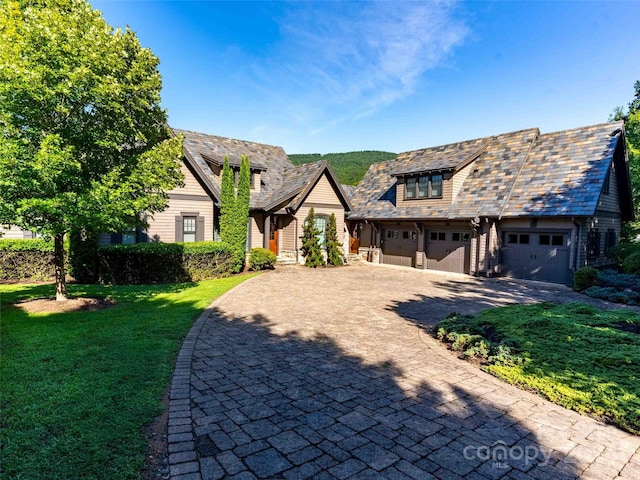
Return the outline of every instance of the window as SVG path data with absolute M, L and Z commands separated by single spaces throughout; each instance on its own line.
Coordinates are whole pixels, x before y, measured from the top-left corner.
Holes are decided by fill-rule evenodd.
M 417 179 L 415 178 L 408 178 L 406 184 L 406 198 L 411 199 L 415 199 L 416 197 Z
M 596 258 L 600 256 L 600 235 L 598 229 L 592 229 L 587 232 L 586 248 L 587 252 L 587 258 Z
M 390 239 L 397 238 L 398 238 L 398 230 L 387 230 L 386 233 L 386 238 L 392 238 Z
M 446 233 L 444 232 L 430 232 L 430 240 L 433 241 L 445 241 L 446 239 Z
M 423 176 L 421 177 L 420 177 L 418 182 L 419 188 L 418 196 L 421 198 L 427 198 L 429 195 L 429 176 Z
M 405 188 L 405 199 L 440 198 L 442 197 L 443 181 L 443 177 L 440 173 L 436 175 L 425 175 L 418 177 L 407 178 Z
M 402 238 L 404 239 L 408 239 L 415 240 L 417 237 L 417 235 L 415 231 L 403 231 L 402 234 Z
M 564 246 L 564 236 L 558 234 L 554 235 L 548 234 L 540 234 L 539 239 L 539 244 L 541 245 Z
M 524 234 L 510 233 L 508 234 L 507 235 L 507 243 L 510 244 L 529 244 L 530 242 L 530 235 L 528 234 Z
M 469 233 L 455 232 L 452 235 L 452 240 L 456 242 L 467 242 L 471 239 Z
M 441 174 L 431 176 L 431 185 L 429 197 L 442 197 L 442 190 L 443 178 Z
M 614 229 L 608 229 L 606 233 L 605 240 L 605 253 L 606 253 L 612 248 L 616 246 L 617 239 L 616 238 L 616 233 Z
M 196 231 L 197 221 L 196 217 L 189 216 L 185 216 L 183 219 L 183 229 L 182 242 L 196 242 Z
M 122 244 L 135 244 L 136 242 L 136 232 L 134 229 L 130 229 L 125 231 L 122 233 Z
M 327 218 L 323 216 L 315 216 L 314 220 L 315 224 L 315 229 L 319 232 L 317 236 L 320 244 L 321 248 L 326 248 L 326 230 Z

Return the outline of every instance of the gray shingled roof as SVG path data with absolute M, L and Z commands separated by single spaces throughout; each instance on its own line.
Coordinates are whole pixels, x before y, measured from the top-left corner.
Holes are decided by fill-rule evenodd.
M 617 143 L 621 135 L 622 122 L 597 125 L 541 135 L 536 142 L 513 188 L 509 200 L 502 213 L 504 217 L 523 216 L 590 216 L 595 212 L 605 177 L 610 166 Z
M 479 216 L 532 216 L 553 215 L 582 216 L 594 213 L 607 169 L 612 159 L 619 134 L 611 135 L 622 128 L 621 121 L 541 135 L 538 129 L 530 129 L 400 154 L 397 159 L 372 165 L 356 189 L 352 202 L 354 208 L 349 218 L 388 219 L 439 219 L 472 218 Z M 432 206 L 427 202 L 421 202 L 415 206 L 396 206 L 394 192 L 397 175 L 449 169 L 458 169 L 470 163 L 471 169 L 452 205 Z
M 219 199 L 220 178 L 213 174 L 209 164 L 222 165 L 227 155 L 230 165 L 240 165 L 240 159 L 243 154 L 248 156 L 252 167 L 261 170 L 261 189 L 259 193 L 252 191 L 250 204 L 252 209 L 270 209 L 292 206 L 306 193 L 307 188 L 325 169 L 332 175 L 331 169 L 326 162 L 321 161 L 294 166 L 281 147 L 267 145 L 177 129 L 173 129 L 174 133 L 184 135 L 184 144 L 185 154 L 191 156 L 197 166 L 211 182 Z

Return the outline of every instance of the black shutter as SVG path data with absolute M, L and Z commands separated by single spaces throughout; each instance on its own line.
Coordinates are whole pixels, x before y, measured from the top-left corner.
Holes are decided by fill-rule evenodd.
M 205 223 L 205 218 L 200 216 L 197 217 L 196 234 L 196 241 L 204 241 Z
M 175 242 L 182 242 L 183 240 L 183 217 L 181 216 L 176 216 L 175 219 Z
M 137 230 L 136 235 L 136 242 L 139 243 L 144 243 L 148 242 L 148 235 L 145 229 L 139 227 Z
M 120 233 L 112 233 L 111 236 L 111 244 L 122 244 L 122 234 Z

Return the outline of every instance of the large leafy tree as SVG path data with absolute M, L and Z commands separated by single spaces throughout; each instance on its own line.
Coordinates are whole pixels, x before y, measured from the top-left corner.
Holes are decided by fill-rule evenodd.
M 626 109 L 619 107 L 615 109 L 610 120 L 623 120 L 625 124 L 626 145 L 628 154 L 630 172 L 632 187 L 632 193 L 635 210 L 636 218 L 640 218 L 640 79 L 634 83 L 634 97 Z M 640 233 L 640 221 L 636 221 L 627 226 L 627 236 L 632 237 Z
M 55 239 L 56 298 L 66 299 L 63 240 L 66 232 L 86 227 L 100 231 L 116 231 L 144 224 L 144 215 L 163 210 L 169 201 L 166 191 L 183 184 L 178 161 L 182 153 L 182 139 L 177 137 L 171 138 L 166 122 L 166 113 L 160 106 L 161 77 L 158 70 L 158 60 L 149 49 L 142 48 L 135 34 L 129 30 L 115 30 L 84 0 L 6 0 L 0 3 L 0 223 L 15 225 Z

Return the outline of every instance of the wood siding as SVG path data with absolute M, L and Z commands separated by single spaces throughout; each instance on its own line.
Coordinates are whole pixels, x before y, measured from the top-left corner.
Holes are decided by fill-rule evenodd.
M 12 225 L 7 227 L 6 225 L 4 226 L 0 226 L 0 238 L 5 239 L 29 239 L 33 238 L 32 232 L 22 230 L 18 227 Z
M 299 223 L 305 221 L 298 219 L 297 221 L 291 216 L 281 216 L 280 225 L 281 229 L 279 237 L 280 245 L 280 249 L 284 251 L 295 251 L 301 248 L 301 240 L 295 236 L 297 236 L 297 230 L 296 225 Z
M 250 216 L 249 239 L 249 243 L 250 249 L 255 248 L 263 248 L 264 244 L 263 243 L 264 215 L 260 214 L 253 214 Z
M 470 174 L 475 166 L 475 162 L 471 162 L 471 163 L 454 174 L 451 182 L 452 184 L 452 201 L 455 201 L 456 198 L 469 174 Z
M 176 217 L 186 214 L 202 217 L 204 218 L 204 241 L 213 241 L 214 226 L 213 221 L 213 212 L 214 206 L 212 201 L 208 198 L 201 200 L 185 200 L 171 199 L 169 206 L 165 211 L 154 214 L 152 218 L 149 218 L 148 239 L 150 241 L 169 242 L 176 242 Z
M 333 187 L 328 179 L 326 174 L 323 174 L 305 200 L 304 204 L 325 204 L 338 206 L 342 209 L 342 205 Z
M 168 208 L 162 212 L 157 213 L 149 217 L 148 241 L 176 242 L 176 217 L 185 214 L 192 214 L 204 218 L 204 241 L 214 241 L 214 206 L 213 202 L 206 192 L 184 163 L 180 167 L 185 177 L 184 186 L 172 190 L 168 193 L 170 198 Z
M 608 215 L 598 215 L 592 218 L 586 219 L 580 223 L 579 241 L 577 269 L 587 266 L 598 267 L 613 265 L 613 261 L 606 257 L 605 250 L 605 240 L 606 232 L 611 229 L 616 233 L 616 245 L 620 240 L 621 222 L 620 217 Z M 599 237 L 599 252 L 596 257 L 590 258 L 587 254 L 587 241 L 589 230 L 596 230 Z
M 620 213 L 618 184 L 617 177 L 613 164 L 612 163 L 609 173 L 609 193 L 602 192 L 599 199 L 597 210 L 615 213 Z

